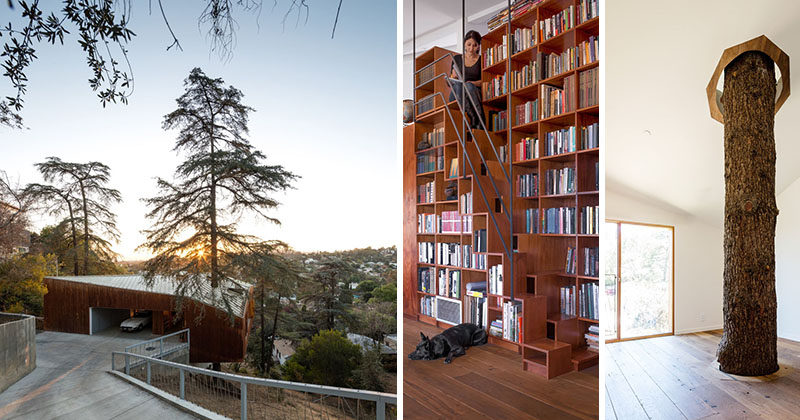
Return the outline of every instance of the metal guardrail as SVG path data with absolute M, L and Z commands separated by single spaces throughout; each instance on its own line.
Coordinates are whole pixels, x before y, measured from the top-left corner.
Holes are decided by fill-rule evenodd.
M 396 417 L 396 408 L 387 412 L 387 404 L 397 406 L 397 396 L 393 394 L 251 377 L 214 371 L 127 352 L 112 352 L 112 370 L 119 370 L 173 395 L 201 406 L 222 415 L 233 417 L 238 413 L 240 419 L 255 418 L 285 418 L 289 419 L 306 418 L 351 418 L 355 419 L 376 418 L 380 420 Z M 124 364 L 118 365 L 115 360 L 119 357 L 124 358 Z
M 190 331 L 188 328 L 182 330 L 125 347 L 124 352 L 157 358 L 162 358 L 183 349 L 188 349 L 190 346 Z

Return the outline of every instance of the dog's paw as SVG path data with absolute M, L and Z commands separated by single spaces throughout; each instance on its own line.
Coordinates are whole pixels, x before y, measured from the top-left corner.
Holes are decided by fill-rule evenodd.
M 447 364 L 449 364 L 453 361 L 450 359 L 445 359 L 444 363 Z

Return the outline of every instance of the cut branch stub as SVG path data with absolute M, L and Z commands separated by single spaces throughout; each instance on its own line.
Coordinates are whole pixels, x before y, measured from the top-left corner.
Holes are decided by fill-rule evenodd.
M 778 66 L 781 76 L 778 82 L 775 98 L 775 106 L 773 115 L 777 113 L 790 94 L 790 74 L 789 57 L 784 52 L 765 36 L 762 35 L 753 39 L 726 49 L 723 53 L 710 81 L 706 89 L 711 116 L 716 120 L 724 124 L 724 111 L 721 100 L 723 92 L 717 90 L 718 81 L 726 67 L 737 57 L 747 51 L 759 51 L 770 57 Z

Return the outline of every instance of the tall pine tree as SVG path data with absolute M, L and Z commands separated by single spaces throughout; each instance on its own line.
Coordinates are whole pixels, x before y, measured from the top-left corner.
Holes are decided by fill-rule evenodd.
M 174 150 L 184 156 L 184 161 L 177 166 L 172 182 L 158 178 L 159 195 L 144 200 L 149 207 L 147 217 L 153 221 L 152 229 L 146 230 L 146 242 L 140 246 L 149 250 L 155 255 L 145 263 L 145 276 L 151 282 L 156 275 L 168 276 L 175 281 L 179 294 L 192 295 L 208 284 L 215 289 L 238 277 L 242 268 L 236 264 L 237 256 L 255 252 L 263 245 L 259 238 L 238 232 L 237 221 L 245 214 L 254 214 L 273 223 L 280 222 L 266 213 L 280 204 L 270 194 L 288 189 L 297 176 L 278 165 L 265 165 L 266 156 L 253 147 L 247 139 L 249 114 L 253 109 L 241 103 L 243 93 L 232 86 L 225 87 L 223 79 L 207 77 L 200 68 L 194 68 L 184 83 L 186 92 L 177 99 L 177 109 L 166 115 L 162 124 L 165 130 L 179 129 Z

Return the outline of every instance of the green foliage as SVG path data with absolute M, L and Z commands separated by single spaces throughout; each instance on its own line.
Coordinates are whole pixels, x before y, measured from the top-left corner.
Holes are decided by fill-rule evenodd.
M 397 332 L 396 309 L 396 305 L 391 302 L 375 302 L 359 305 L 353 308 L 353 321 L 350 325 L 351 331 L 371 338 L 380 342 L 382 342 L 385 335 Z
M 350 315 L 348 309 L 352 303 L 352 294 L 347 283 L 356 269 L 352 263 L 338 255 L 327 253 L 317 253 L 306 259 L 305 264 L 307 274 L 301 286 L 303 290 L 300 298 L 315 315 L 318 329 L 322 330 L 340 327 L 349 320 Z
M 384 382 L 387 375 L 383 367 L 381 360 L 380 345 L 376 345 L 364 351 L 361 363 L 358 368 L 354 371 L 354 378 L 358 385 L 358 389 L 363 389 L 380 392 L 385 392 L 386 388 Z
M 289 358 L 283 369 L 284 380 L 343 387 L 355 387 L 357 383 L 353 376 L 353 371 L 360 366 L 362 357 L 361 347 L 351 342 L 339 332 L 334 330 L 326 330 L 317 334 L 309 341 L 305 341 L 297 348 L 296 353 Z
M 50 275 L 55 275 L 56 256 L 50 255 L 45 256 L 28 254 L 11 258 L 0 263 L 0 311 L 19 313 L 25 313 L 38 316 L 42 316 L 43 304 L 43 297 L 47 290 L 43 283 L 43 277 Z
M 373 295 L 375 299 L 379 302 L 397 302 L 397 288 L 395 283 L 387 283 L 373 291 Z

